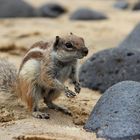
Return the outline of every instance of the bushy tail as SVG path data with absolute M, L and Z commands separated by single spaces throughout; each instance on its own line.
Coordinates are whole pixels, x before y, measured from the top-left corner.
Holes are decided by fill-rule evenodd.
M 17 70 L 15 66 L 13 65 L 15 64 L 10 63 L 7 59 L 1 58 L 0 61 L 0 91 L 13 92 L 14 88 L 15 90 L 17 75 Z

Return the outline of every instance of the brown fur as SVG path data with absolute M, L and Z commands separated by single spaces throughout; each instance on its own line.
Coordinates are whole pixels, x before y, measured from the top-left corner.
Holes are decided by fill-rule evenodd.
M 44 55 L 40 52 L 31 52 L 23 59 L 19 69 L 19 73 L 25 63 L 30 59 L 35 59 L 40 60 L 43 56 Z
M 31 94 L 31 83 L 28 82 L 21 77 L 18 79 L 17 93 L 20 98 L 27 103 L 27 104 L 29 111 L 32 111 L 33 103 L 33 101 L 31 97 L 32 97 Z
M 75 36 L 77 35 L 71 34 L 73 35 L 69 35 L 64 38 L 64 41 L 65 39 L 68 43 L 68 41 L 71 42 L 73 42 L 71 43 L 75 45 L 77 49 L 81 49 L 81 47 L 85 47 L 80 45 L 84 45 L 84 39 L 81 37 Z
M 41 97 L 45 99 L 45 103 L 50 106 L 52 103 L 52 101 L 58 97 L 62 91 L 66 94 L 67 97 L 74 96 L 75 96 L 75 93 L 71 91 L 66 87 L 65 88 L 64 82 L 70 77 L 75 87 L 75 90 L 78 94 L 80 91 L 78 81 L 76 74 L 77 70 L 77 59 L 80 59 L 87 55 L 88 51 L 85 45 L 83 38 L 77 36 L 72 34 L 69 35 L 61 38 L 57 36 L 54 42 L 45 42 L 41 41 L 34 44 L 33 45 L 28 51 L 25 55 L 21 63 L 18 74 L 16 84 L 16 91 L 21 99 L 25 101 L 30 111 L 32 111 L 36 110 L 37 105 L 38 101 Z M 66 47 L 68 42 L 72 44 L 72 48 Z M 38 49 L 33 49 L 35 48 L 40 48 Z M 87 50 L 85 53 L 85 49 Z
M 35 48 L 39 48 L 44 50 L 48 48 L 49 47 L 48 42 L 38 41 L 40 42 L 37 42 L 31 46 L 27 53 L 29 54 L 25 57 L 24 57 L 20 66 L 19 71 L 19 73 L 21 69 L 26 62 L 27 61 L 30 59 L 38 59 L 39 60 L 43 57 L 43 53 L 42 53 L 38 51 L 34 52 L 28 52 L 32 49 Z
M 30 50 L 34 48 L 39 47 L 39 48 L 44 50 L 48 48 L 49 44 L 48 42 L 46 42 L 40 41 L 35 43 L 30 47 L 29 51 Z
M 47 100 L 53 100 L 57 97 L 55 93 L 60 93 L 62 89 L 63 91 L 64 89 L 64 85 L 55 78 L 55 74 L 53 70 L 54 68 L 54 64 L 52 60 L 51 54 L 53 50 L 53 45 L 47 45 L 50 43 L 45 43 L 41 41 L 34 44 L 29 50 L 23 60 L 20 67 L 19 72 L 19 86 L 21 94 L 20 96 L 24 99 L 28 106 L 30 111 L 33 110 L 34 99 L 32 99 L 37 97 L 32 97 L 32 91 L 34 84 L 32 83 L 33 81 L 28 80 L 28 82 L 23 78 L 25 77 L 20 76 L 20 72 L 24 65 L 28 60 L 32 59 L 36 60 L 40 62 L 40 71 L 38 79 L 36 76 L 34 83 L 39 85 L 42 87 L 46 88 L 46 85 L 49 89 L 45 90 L 45 92 L 49 92 L 49 90 L 54 89 L 56 89 L 56 91 L 54 90 L 54 95 L 52 92 L 50 97 L 48 96 L 49 99 Z M 83 38 L 79 37 L 78 37 L 75 35 L 69 35 L 67 36 L 59 39 L 58 45 L 61 46 L 67 42 L 71 42 L 75 47 L 78 51 L 82 51 L 79 49 L 81 49 L 85 46 Z M 61 63 L 64 64 L 62 67 L 66 65 L 75 65 L 76 63 L 72 61 L 64 63 L 59 60 L 56 64 L 57 66 L 58 64 L 60 68 Z M 33 51 L 35 52 L 30 51 L 34 48 L 39 48 L 43 50 L 44 50 L 43 53 L 39 51 Z M 65 48 L 59 47 L 58 50 L 59 51 L 63 50 Z M 57 44 L 57 42 L 55 43 L 54 41 L 54 44 Z M 46 93 L 45 93 L 46 95 L 48 94 Z M 65 81 L 64 79 L 63 82 Z M 42 93 L 37 93 L 40 94 Z

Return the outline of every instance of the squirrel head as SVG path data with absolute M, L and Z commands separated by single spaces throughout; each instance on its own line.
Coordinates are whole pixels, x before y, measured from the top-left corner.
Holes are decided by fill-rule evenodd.
M 81 59 L 86 56 L 87 56 L 88 52 L 88 48 L 86 47 L 85 46 L 84 39 L 81 37 L 79 37 L 75 35 L 72 33 L 70 33 L 70 35 L 63 37 L 56 36 L 53 46 L 54 51 L 55 53 L 55 57 L 61 61 L 71 61 L 75 59 Z

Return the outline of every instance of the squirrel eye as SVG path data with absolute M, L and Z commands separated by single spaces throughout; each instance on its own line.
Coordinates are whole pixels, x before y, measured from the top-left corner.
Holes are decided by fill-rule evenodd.
M 66 47 L 70 49 L 71 48 L 73 48 L 73 45 L 69 42 L 65 44 Z

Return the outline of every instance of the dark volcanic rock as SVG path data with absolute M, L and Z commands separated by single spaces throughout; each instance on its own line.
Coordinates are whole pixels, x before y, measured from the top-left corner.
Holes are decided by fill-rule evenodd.
M 128 2 L 122 0 L 118 0 L 120 1 L 117 1 L 114 5 L 115 8 L 122 9 L 127 9 L 129 5 Z
M 125 81 L 117 84 L 108 89 L 99 100 L 95 106 L 91 114 L 84 127 L 87 131 L 92 131 L 96 132 L 97 136 L 100 137 L 106 138 L 112 140 L 136 140 L 140 139 L 140 83 L 132 81 Z
M 140 10 L 140 1 L 138 2 L 134 5 L 134 6 L 132 10 L 137 11 L 135 10 Z
M 30 17 L 35 16 L 35 13 L 34 8 L 22 0 L 0 0 L 0 18 L 13 17 Z
M 43 6 L 39 8 L 39 12 L 41 15 L 41 16 L 53 18 L 57 17 L 66 12 L 66 9 L 61 6 L 61 5 L 53 3 L 49 3 L 45 5 L 43 5 Z
M 140 52 L 135 50 L 132 50 L 124 48 L 117 48 L 113 49 L 108 49 L 97 53 L 92 56 L 83 64 L 80 70 L 79 76 L 79 80 L 80 80 L 82 86 L 85 87 L 96 90 L 101 90 L 99 91 L 103 92 L 111 86 L 121 81 L 128 80 L 136 81 L 140 81 Z
M 107 19 L 107 16 L 104 14 L 100 12 L 96 11 L 86 8 L 82 8 L 77 10 L 71 15 L 70 19 L 73 20 L 100 20 Z
M 118 46 L 122 48 L 126 48 L 140 50 L 140 22 L 133 30 L 126 38 L 126 39 Z

